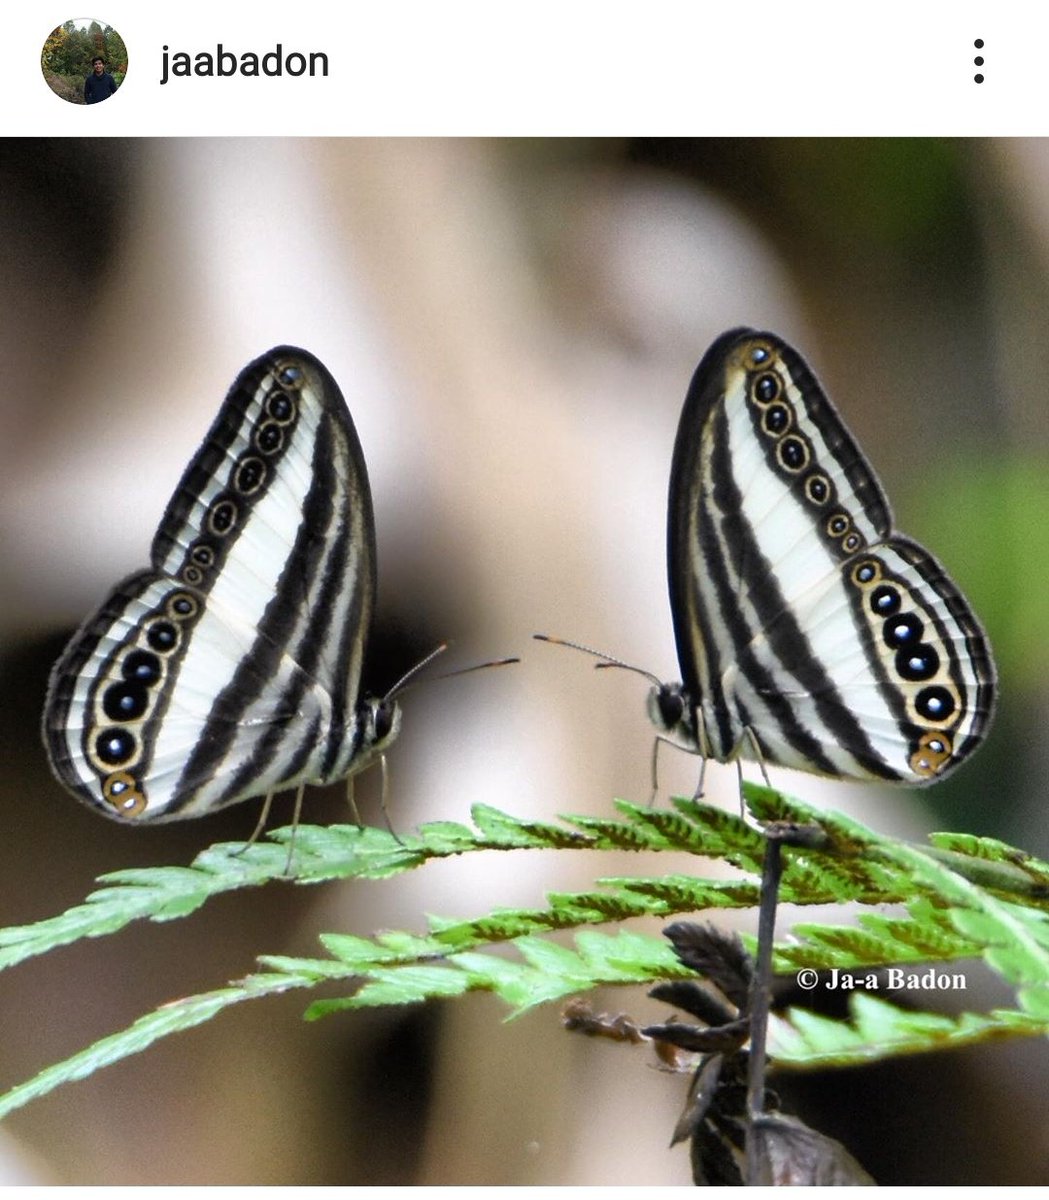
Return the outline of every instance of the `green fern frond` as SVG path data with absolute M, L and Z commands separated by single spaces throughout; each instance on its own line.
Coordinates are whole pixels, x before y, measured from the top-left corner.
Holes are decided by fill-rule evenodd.
M 856 1066 L 904 1054 L 924 1053 L 982 1043 L 991 1040 L 1021 1036 L 1045 1036 L 1048 1023 L 1023 1011 L 997 1009 L 985 1014 L 965 1012 L 956 1017 L 905 1010 L 863 991 L 850 996 L 850 1019 L 845 1021 L 833 1020 L 799 1008 L 790 1009 L 785 1018 L 772 1017 L 769 1032 L 769 1050 L 778 1068 L 809 1070 Z
M 856 925 L 797 924 L 792 931 L 794 942 L 778 947 L 775 958 L 776 971 L 783 973 L 803 968 L 820 969 L 851 969 L 861 965 L 874 966 L 971 958 L 980 956 L 980 942 L 963 937 L 954 930 L 947 914 L 934 908 L 925 901 L 917 901 L 909 906 L 912 918 L 889 918 L 879 914 L 859 914 Z
M 593 888 L 578 893 L 552 893 L 534 908 L 497 909 L 466 919 L 431 917 L 424 932 L 395 931 L 368 938 L 336 932 L 320 937 L 327 958 L 259 957 L 262 970 L 224 988 L 167 1004 L 0 1097 L 0 1114 L 249 999 L 336 982 L 344 995 L 312 1001 L 305 1013 L 311 1019 L 359 1007 L 413 1003 L 483 990 L 499 996 L 514 1014 L 600 986 L 634 986 L 688 976 L 665 939 L 620 929 L 610 934 L 591 928 L 641 917 L 670 917 L 715 908 L 754 907 L 765 841 L 761 833 L 733 814 L 681 799 L 668 811 L 618 802 L 616 817 L 564 817 L 559 822 L 519 819 L 484 805 L 473 809 L 474 828 L 455 822 L 430 822 L 411 837 L 349 826 L 297 828 L 291 877 L 285 875 L 291 830 L 277 830 L 268 841 L 251 846 L 218 845 L 200 854 L 191 866 L 115 871 L 83 904 L 34 925 L 0 931 L 0 968 L 80 939 L 114 933 L 134 919 L 164 921 L 188 916 L 215 894 L 278 880 L 309 883 L 340 879 L 382 880 L 439 859 L 477 852 L 569 852 L 642 851 L 720 860 L 736 869 L 733 878 L 708 878 L 679 870 L 654 877 L 623 875 L 598 877 Z M 855 903 L 904 906 L 900 916 L 869 912 L 842 924 L 801 924 L 775 948 L 777 971 L 878 969 L 979 957 L 1017 989 L 1018 1009 L 950 1017 L 904 1011 L 869 993 L 854 992 L 850 1019 L 836 1022 L 795 1008 L 775 1028 L 771 1045 L 779 1067 L 801 1069 L 830 1063 L 840 1065 L 1000 1037 L 1040 1034 L 1049 1030 L 1049 866 L 994 840 L 936 834 L 924 848 L 885 839 L 842 815 L 821 813 L 769 789 L 746 785 L 747 803 L 761 820 L 820 826 L 819 849 L 785 846 L 781 900 L 799 905 Z M 571 946 L 551 938 L 564 930 L 575 933 Z M 495 946 L 510 946 L 515 954 L 489 952 Z
M 29 925 L 0 930 L 0 969 L 80 939 L 115 933 L 134 920 L 166 921 L 190 915 L 214 895 L 273 882 L 318 883 L 341 879 L 380 880 L 420 867 L 430 861 L 480 851 L 572 850 L 673 852 L 727 860 L 754 874 L 760 873 L 763 836 L 741 819 L 712 807 L 681 800 L 672 812 L 617 802 L 622 818 L 565 817 L 563 824 L 519 819 L 482 804 L 472 809 L 476 828 L 452 822 L 425 823 L 416 834 L 397 837 L 385 830 L 347 825 L 274 830 L 269 840 L 246 847 L 240 843 L 218 844 L 202 852 L 189 867 L 134 868 L 110 873 L 99 880 L 104 886 L 61 915 Z M 613 880 L 619 895 L 595 892 L 561 897 L 548 909 L 521 913 L 520 933 L 647 915 L 672 915 L 708 907 L 748 907 L 756 902 L 756 885 L 673 876 L 668 880 Z M 835 885 L 833 869 L 822 874 L 801 866 L 784 881 L 784 899 L 799 903 L 827 903 L 852 898 L 856 889 Z M 863 874 L 863 887 L 873 903 L 899 899 L 898 890 L 878 888 Z M 287 843 L 294 836 L 292 874 L 287 876 Z

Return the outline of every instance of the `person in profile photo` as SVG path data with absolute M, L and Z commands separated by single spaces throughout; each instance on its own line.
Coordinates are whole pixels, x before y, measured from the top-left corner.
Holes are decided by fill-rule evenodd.
M 92 73 L 86 77 L 84 87 L 84 97 L 87 104 L 102 102 L 115 93 L 117 89 L 113 76 L 106 70 L 105 61 L 101 56 L 95 56 L 92 60 Z

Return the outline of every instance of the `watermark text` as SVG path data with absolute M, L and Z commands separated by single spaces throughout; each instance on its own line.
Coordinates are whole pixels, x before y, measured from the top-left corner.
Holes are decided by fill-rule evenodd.
M 824 973 L 811 968 L 804 968 L 798 971 L 796 977 L 798 986 L 804 990 L 811 991 L 821 986 L 827 990 L 899 991 L 904 990 L 931 991 L 967 991 L 967 979 L 964 973 L 944 971 L 933 967 L 917 970 L 912 968 L 892 967 L 873 971 L 848 971 L 832 968 Z

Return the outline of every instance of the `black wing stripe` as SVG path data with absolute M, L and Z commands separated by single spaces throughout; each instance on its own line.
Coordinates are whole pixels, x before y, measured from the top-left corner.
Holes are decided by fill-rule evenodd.
M 743 506 L 731 459 L 724 410 L 717 414 L 713 440 L 714 508 L 708 519 L 720 530 L 721 556 L 706 563 L 717 590 L 720 618 L 731 639 L 737 663 L 789 744 L 823 773 L 835 773 L 835 766 L 823 751 L 819 736 L 802 725 L 781 686 L 754 654 L 752 643 L 759 632 L 763 632 L 782 667 L 813 699 L 827 730 L 869 769 L 890 779 L 898 776 L 879 756 L 853 714 L 844 704 L 835 684 L 821 663 L 786 602 L 772 568 L 759 547 L 752 527 L 742 514 Z M 754 605 L 759 623 L 756 628 L 747 624 L 725 559 L 731 553 L 733 574 Z
M 315 531 L 329 529 L 334 519 L 333 498 L 339 494 L 339 482 L 333 467 L 330 423 L 321 421 L 313 456 L 313 478 L 304 504 L 295 544 L 284 566 L 277 588 L 258 627 L 251 653 L 242 660 L 232 680 L 217 697 L 206 722 L 213 735 L 198 744 L 184 769 L 171 809 L 175 812 L 194 799 L 199 782 L 213 776 L 232 750 L 240 726 L 258 695 L 259 685 L 272 687 L 282 658 L 291 657 L 298 665 L 291 682 L 273 704 L 274 719 L 252 752 L 224 782 L 217 804 L 229 803 L 279 759 L 301 767 L 315 746 L 307 724 L 294 745 L 289 744 L 290 731 L 302 700 L 311 683 L 330 618 L 339 581 L 326 567 L 331 558 L 345 555 L 345 532 L 337 529 L 329 542 Z M 306 595 L 309 620 L 295 644 L 291 645 L 304 610 L 302 594 Z M 284 768 L 279 774 L 290 779 L 295 774 Z M 314 586 L 319 577 L 323 583 L 319 591 Z

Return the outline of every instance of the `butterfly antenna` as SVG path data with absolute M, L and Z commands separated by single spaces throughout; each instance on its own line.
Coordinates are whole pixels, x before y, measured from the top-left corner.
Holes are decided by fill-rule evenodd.
M 389 690 L 383 698 L 384 701 L 389 701 L 398 695 L 403 694 L 411 680 L 427 667 L 431 662 L 448 649 L 448 643 L 441 643 L 430 652 L 421 660 L 410 668 L 401 677 Z
M 533 638 L 550 644 L 565 646 L 582 652 L 602 660 L 596 664 L 596 669 L 618 668 L 633 672 L 641 675 L 658 688 L 663 687 L 663 681 L 653 673 L 642 668 L 625 662 L 617 658 L 586 645 L 550 635 L 540 634 L 533 634 Z
M 519 657 L 509 657 L 496 660 L 492 660 L 451 671 L 434 677 L 436 679 L 447 679 L 489 668 L 515 664 L 521 661 Z
M 441 643 L 408 670 L 389 690 L 383 698 L 384 704 L 403 694 L 418 683 L 428 682 L 417 678 L 437 657 L 448 649 L 448 643 Z M 387 828 L 398 844 L 405 845 L 391 823 L 386 801 L 389 790 L 389 779 L 386 755 L 382 753 L 379 757 L 381 776 L 380 808 Z M 507 658 L 474 665 L 434 677 L 438 679 L 448 678 L 493 666 L 499 666 L 519 662 L 519 658 Z M 348 798 L 359 828 L 362 824 L 354 796 L 351 776 L 348 785 Z
M 396 696 L 400 696 L 412 686 L 416 683 L 425 681 L 413 679 L 440 654 L 448 649 L 448 643 L 442 643 L 408 671 L 389 691 L 384 699 L 389 700 Z M 481 670 L 521 662 L 517 656 L 489 661 L 454 670 L 432 677 L 433 680 L 447 679 Z

